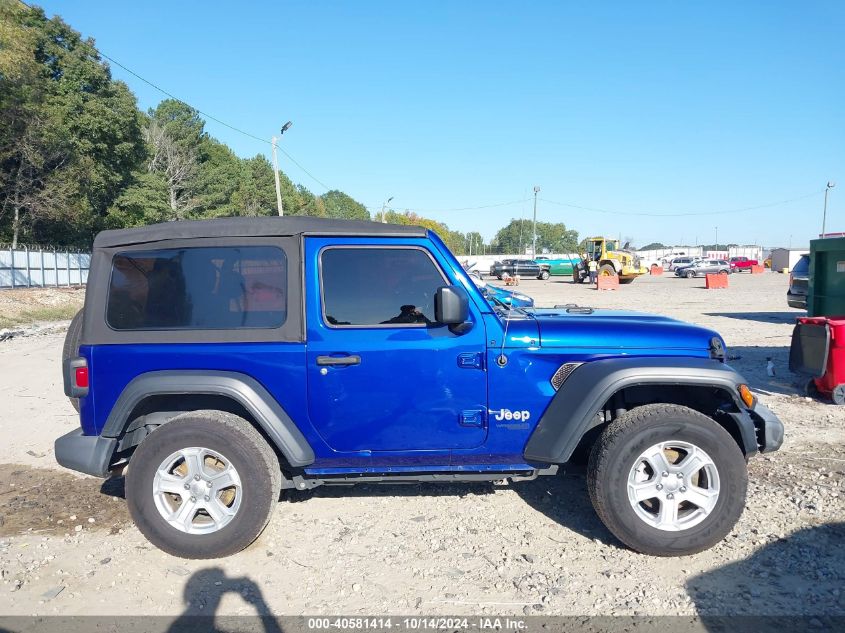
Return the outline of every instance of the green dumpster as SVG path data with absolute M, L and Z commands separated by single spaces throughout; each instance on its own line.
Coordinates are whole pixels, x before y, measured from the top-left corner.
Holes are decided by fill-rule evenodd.
M 810 241 L 810 258 L 809 283 L 807 304 L 808 316 L 826 316 L 830 317 L 845 316 L 845 238 L 825 238 Z

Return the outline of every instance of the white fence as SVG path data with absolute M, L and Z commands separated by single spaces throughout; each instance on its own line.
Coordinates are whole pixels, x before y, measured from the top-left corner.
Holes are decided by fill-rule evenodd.
M 53 287 L 83 285 L 87 282 L 91 255 L 84 252 L 64 252 L 24 247 L 13 250 L 7 247 L 0 249 L 0 288 L 37 287 Z

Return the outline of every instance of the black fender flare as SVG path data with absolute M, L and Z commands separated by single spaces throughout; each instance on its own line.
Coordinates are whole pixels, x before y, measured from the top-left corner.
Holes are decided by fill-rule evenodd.
M 124 389 L 111 411 L 100 435 L 109 438 L 118 438 L 130 422 L 129 417 L 134 408 L 145 398 L 156 395 L 198 394 L 226 396 L 239 403 L 250 413 L 283 455 L 291 466 L 302 467 L 313 463 L 315 456 L 311 447 L 297 426 L 273 396 L 257 381 L 248 375 L 236 372 L 222 371 L 165 370 L 145 373 L 134 378 Z
M 732 415 L 738 426 L 746 452 L 758 450 L 754 422 L 739 398 L 738 385 L 745 382 L 740 374 L 718 360 L 689 357 L 625 357 L 595 360 L 583 363 L 565 380 L 538 422 L 525 447 L 524 458 L 529 462 L 562 463 L 568 461 L 584 434 L 594 425 L 597 414 L 615 393 L 626 387 L 644 385 L 712 387 L 724 391 L 733 400 L 739 413 Z

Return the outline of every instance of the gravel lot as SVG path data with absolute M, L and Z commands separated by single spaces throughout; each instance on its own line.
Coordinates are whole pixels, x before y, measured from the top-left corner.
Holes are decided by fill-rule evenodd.
M 307 493 L 293 493 L 281 502 L 265 534 L 245 552 L 221 561 L 182 561 L 151 547 L 129 521 L 120 480 L 105 483 L 59 470 L 53 459 L 52 440 L 77 426 L 74 412 L 62 394 L 59 357 L 63 335 L 52 332 L 0 342 L 0 614 L 254 614 L 258 604 L 277 614 L 649 614 L 773 614 L 845 615 L 845 408 L 806 399 L 787 368 L 788 346 L 796 312 L 785 305 L 786 276 L 769 272 L 760 276 L 732 275 L 729 290 L 705 291 L 703 281 L 645 277 L 614 292 L 600 292 L 562 280 L 524 281 L 519 288 L 545 307 L 565 302 L 657 312 L 717 329 L 726 339 L 732 364 L 745 374 L 758 395 L 787 425 L 787 439 L 781 452 L 751 460 L 747 511 L 726 541 L 704 553 L 676 560 L 637 555 L 618 544 L 594 515 L 587 496 L 583 469 L 568 466 L 560 475 L 504 487 L 489 485 L 421 485 L 315 489 Z M 766 376 L 766 358 L 772 358 L 777 376 Z

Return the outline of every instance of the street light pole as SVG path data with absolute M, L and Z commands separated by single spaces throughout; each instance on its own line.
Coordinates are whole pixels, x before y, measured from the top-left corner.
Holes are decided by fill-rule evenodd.
M 386 223 L 386 208 L 389 203 L 393 200 L 393 196 L 391 196 L 384 202 L 382 208 L 381 219 L 382 223 Z
M 533 222 L 533 229 L 532 252 L 532 258 L 536 258 L 536 242 L 537 236 L 536 232 L 537 212 L 537 196 L 540 190 L 540 186 L 535 186 L 533 190 L 534 192 Z
M 822 226 L 821 237 L 823 237 L 825 233 L 826 225 L 826 215 L 828 198 L 828 194 L 829 190 L 836 186 L 834 181 L 829 181 L 826 186 L 824 194 L 824 198 L 823 221 Z
M 272 146 L 273 165 L 274 167 L 275 189 L 276 193 L 278 214 L 281 218 L 283 215 L 283 206 L 280 188 L 280 180 L 277 155 L 277 143 L 279 139 L 274 135 L 271 142 Z M 292 126 L 292 122 L 290 120 L 281 127 L 280 136 Z

